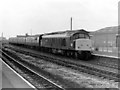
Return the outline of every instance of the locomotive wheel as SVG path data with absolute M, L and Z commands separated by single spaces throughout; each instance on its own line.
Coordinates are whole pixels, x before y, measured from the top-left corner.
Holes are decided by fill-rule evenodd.
M 82 51 L 77 51 L 79 52 L 75 52 L 75 57 L 79 59 L 84 59 L 84 55 Z
M 87 60 L 89 60 L 91 57 L 91 53 L 89 51 L 86 51 L 82 52 L 82 59 Z
M 70 52 L 67 52 L 67 56 L 70 56 Z
M 84 60 L 89 60 L 91 57 L 91 53 L 88 51 L 80 51 L 82 52 L 78 52 L 78 58 Z
M 91 58 L 91 54 L 90 51 L 86 51 L 88 52 L 85 52 L 85 60 L 89 60 Z
M 78 53 L 76 52 L 74 52 L 74 57 L 77 58 L 78 58 Z
M 63 51 L 63 55 L 67 56 L 67 52 L 65 51 Z
M 84 60 L 85 56 L 82 52 L 81 54 L 78 55 L 78 58 Z
M 74 57 L 74 52 L 71 51 L 71 57 Z

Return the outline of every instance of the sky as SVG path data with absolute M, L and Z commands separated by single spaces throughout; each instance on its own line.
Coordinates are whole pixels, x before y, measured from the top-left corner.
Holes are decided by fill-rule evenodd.
M 72 16 L 73 22 L 73 30 L 78 29 L 84 29 L 88 31 L 93 31 L 98 30 L 105 27 L 113 26 L 117 26 L 118 24 L 118 1 L 120 0 L 1 0 L 0 3 L 0 32 L 1 34 L 3 31 L 3 36 L 8 37 L 6 38 L 12 37 L 18 35 L 25 35 L 25 33 L 32 34 L 32 35 L 37 34 L 39 34 L 51 32 L 69 30 L 70 28 L 70 19 Z

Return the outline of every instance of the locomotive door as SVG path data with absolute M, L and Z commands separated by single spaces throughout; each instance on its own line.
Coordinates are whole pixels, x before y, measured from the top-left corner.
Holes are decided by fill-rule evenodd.
M 39 38 L 39 46 L 41 46 L 42 35 L 40 35 Z

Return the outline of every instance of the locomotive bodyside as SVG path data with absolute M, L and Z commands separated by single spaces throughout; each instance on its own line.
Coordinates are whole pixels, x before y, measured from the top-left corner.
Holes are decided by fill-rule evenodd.
M 68 47 L 68 43 L 70 39 L 69 37 L 63 34 L 57 34 L 55 35 L 43 35 L 42 38 L 41 43 L 41 47 L 46 47 L 51 48 L 55 49 L 53 48 L 58 49 L 68 49 L 67 45 Z

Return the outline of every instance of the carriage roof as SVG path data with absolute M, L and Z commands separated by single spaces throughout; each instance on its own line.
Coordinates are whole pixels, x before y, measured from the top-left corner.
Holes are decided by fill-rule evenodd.
M 17 35 L 17 37 L 38 37 L 42 34 L 39 34 L 35 35 L 26 35 L 28 36 L 24 35 Z

